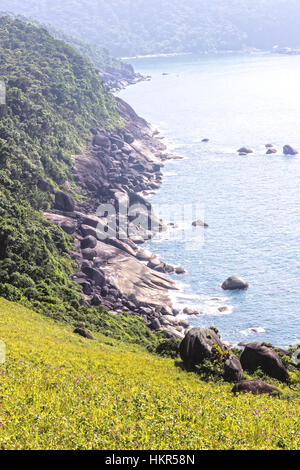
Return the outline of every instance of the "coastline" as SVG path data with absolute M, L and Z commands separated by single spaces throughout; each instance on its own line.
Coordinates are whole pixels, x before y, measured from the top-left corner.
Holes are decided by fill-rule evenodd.
M 78 266 L 78 270 L 73 276 L 73 280 L 81 286 L 83 291 L 83 301 L 91 306 L 103 305 L 114 314 L 119 315 L 125 312 L 143 317 L 147 325 L 153 330 L 166 331 L 168 336 L 183 339 L 189 324 L 186 319 L 179 316 L 180 312 L 172 306 L 170 292 L 178 289 L 176 283 L 167 275 L 171 273 L 181 274 L 185 271 L 181 267 L 168 265 L 155 254 L 143 249 L 144 242 L 152 238 L 157 231 L 167 230 L 163 222 L 156 217 L 149 202 L 145 197 L 147 193 L 159 189 L 162 183 L 161 169 L 168 160 L 181 158 L 167 152 L 167 148 L 162 142 L 158 131 L 143 119 L 139 117 L 131 107 L 120 98 L 116 98 L 118 109 L 125 122 L 125 127 L 110 133 L 102 129 L 99 123 L 95 123 L 95 128 L 91 130 L 91 141 L 84 154 L 75 156 L 74 177 L 85 202 L 74 204 L 72 211 L 67 207 L 56 205 L 52 211 L 44 214 L 47 219 L 59 225 L 69 234 L 75 237 L 76 250 L 70 254 Z M 150 228 L 136 237 L 129 237 L 119 227 L 116 236 L 103 239 L 99 236 L 99 227 L 105 226 L 106 218 L 99 214 L 99 205 L 110 204 L 118 210 L 123 201 L 129 206 L 137 203 L 144 207 Z
M 186 56 L 195 54 L 200 55 L 207 55 L 211 54 L 215 55 L 226 54 L 236 54 L 241 53 L 245 54 L 260 53 L 270 53 L 274 51 L 270 50 L 266 50 L 254 48 L 245 48 L 247 49 L 231 50 L 209 50 L 198 52 L 180 52 L 166 53 L 140 54 L 134 56 L 122 57 L 117 58 L 120 60 L 125 61 L 139 59 L 147 59 L 156 58 Z
M 117 315 L 126 312 L 143 317 L 147 325 L 154 330 L 167 330 L 170 336 L 182 338 L 198 312 L 190 306 L 188 301 L 180 306 L 174 302 L 178 286 L 167 274 L 173 274 L 176 267 L 168 265 L 154 253 L 144 249 L 142 240 L 114 239 L 104 242 L 97 241 L 97 246 L 87 252 L 81 249 L 85 238 L 89 236 L 97 238 L 96 227 L 99 221 L 94 218 L 98 203 L 111 201 L 117 207 L 119 196 L 127 198 L 129 202 L 138 201 L 151 209 L 151 204 L 146 197 L 160 188 L 163 181 L 162 166 L 174 157 L 164 143 L 160 131 L 138 116 L 128 104 L 116 97 L 120 112 L 126 123 L 125 128 L 108 134 L 97 124 L 93 130 L 101 139 L 101 145 L 91 145 L 86 154 L 76 157 L 77 178 L 83 194 L 89 202 L 77 208 L 73 216 L 76 220 L 75 236 L 77 250 L 72 254 L 78 265 L 78 271 L 73 278 L 84 288 L 84 301 L 91 305 L 103 305 Z M 60 225 L 69 226 L 72 222 L 72 217 L 64 213 L 55 213 L 68 219 L 56 219 Z M 224 308 L 223 302 L 215 308 Z M 220 313 L 227 316 L 229 311 Z M 46 215 L 52 219 L 54 215 Z M 112 175 L 116 170 L 118 175 Z

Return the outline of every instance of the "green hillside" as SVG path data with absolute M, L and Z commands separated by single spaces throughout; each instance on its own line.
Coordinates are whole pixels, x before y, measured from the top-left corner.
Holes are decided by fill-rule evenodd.
M 89 130 L 96 120 L 108 129 L 122 125 L 122 121 L 115 109 L 114 100 L 99 81 L 96 69 L 66 43 L 55 39 L 45 30 L 29 24 L 7 18 L 0 18 L 0 80 L 5 82 L 7 92 L 6 105 L 1 105 L 0 114 L 0 295 L 10 300 L 21 302 L 46 315 L 75 324 L 83 324 L 93 329 L 104 329 L 107 334 L 120 336 L 127 334 L 129 340 L 145 341 L 150 334 L 142 322 L 135 318 L 121 317 L 117 320 L 104 312 L 103 308 L 89 309 L 80 302 L 81 293 L 77 284 L 69 279 L 76 268 L 69 255 L 74 243 L 60 228 L 45 220 L 42 215 L 43 211 L 51 206 L 54 196 L 51 190 L 44 192 L 39 189 L 39 181 L 47 181 L 50 188 L 67 190 L 67 182 L 75 190 L 71 169 L 73 162 L 72 155 L 83 150 L 90 135 Z
M 53 37 L 64 41 L 70 45 L 80 54 L 90 60 L 97 70 L 98 70 L 102 73 L 110 72 L 116 79 L 125 78 L 135 78 L 135 73 L 133 67 L 129 64 L 115 58 L 110 55 L 107 49 L 73 37 L 55 28 L 49 24 L 41 24 L 36 20 L 17 14 L 15 15 L 9 12 L 0 12 L 0 17 L 9 17 L 12 19 L 17 19 L 26 23 L 30 22 L 36 24 L 38 27 L 46 29 Z
M 96 341 L 89 341 L 73 334 L 71 328 L 57 324 L 16 304 L 0 299 L 0 339 L 6 343 L 7 361 L 0 371 L 0 449 L 192 449 L 299 449 L 299 402 L 265 396 L 257 397 L 246 395 L 234 398 L 230 392 L 231 385 L 202 382 L 196 374 L 183 371 L 177 362 L 146 353 L 143 349 L 96 335 Z M 289 389 L 280 387 L 289 394 Z
M 176 0 L 71 0 L 62 2 L 61 0 L 45 0 L 41 1 L 31 0 L 2 0 L 2 9 L 32 17 L 51 24 L 70 35 L 99 46 L 104 46 L 112 53 L 118 56 L 141 54 L 180 52 L 187 51 L 199 52 L 208 50 L 237 49 L 244 47 L 270 48 L 276 44 L 283 46 L 293 46 L 300 45 L 299 22 L 300 5 L 298 0 L 188 0 L 184 2 Z

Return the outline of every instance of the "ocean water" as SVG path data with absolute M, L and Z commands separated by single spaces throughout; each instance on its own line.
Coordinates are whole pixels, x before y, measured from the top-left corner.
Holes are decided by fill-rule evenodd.
M 183 276 L 174 276 L 180 290 L 173 295 L 174 304 L 195 307 L 201 314 L 189 318 L 193 325 L 218 327 L 224 339 L 236 344 L 241 341 L 268 341 L 283 347 L 300 341 L 300 155 L 293 157 L 283 156 L 282 145 L 289 144 L 300 149 L 300 56 L 287 56 L 271 54 L 220 54 L 218 55 L 162 57 L 131 60 L 137 71 L 152 76 L 152 80 L 132 86 L 121 92 L 120 96 L 133 106 L 136 111 L 160 130 L 170 151 L 183 156 L 183 160 L 170 161 L 163 169 L 164 179 L 162 188 L 149 198 L 158 211 L 164 204 L 171 221 L 178 222 L 180 230 L 170 229 L 164 236 L 147 243 L 147 247 L 159 255 L 162 260 L 185 268 L 188 272 Z M 226 292 L 221 289 L 222 282 L 231 275 L 241 276 L 251 285 L 247 291 Z M 191 229 L 193 213 L 199 206 L 201 215 L 210 226 L 206 229 Z M 255 152 L 248 156 L 239 156 L 235 150 L 243 146 L 250 146 Z M 267 156 L 265 146 L 269 142 L 278 149 L 278 154 Z M 227 305 L 228 310 L 220 313 L 219 308 Z M 209 138 L 209 143 L 201 142 L 203 138 Z

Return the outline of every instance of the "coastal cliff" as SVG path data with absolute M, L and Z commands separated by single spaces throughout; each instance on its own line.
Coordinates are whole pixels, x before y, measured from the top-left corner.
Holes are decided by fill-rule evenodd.
M 64 231 L 76 238 L 76 251 L 71 253 L 78 266 L 78 270 L 72 277 L 82 288 L 84 301 L 93 306 L 101 305 L 118 314 L 125 312 L 143 317 L 149 327 L 168 331 L 169 335 L 182 338 L 186 324 L 182 325 L 175 318 L 168 291 L 176 289 L 176 284 L 165 274 L 174 272 L 175 268 L 158 259 L 156 255 L 144 250 L 141 245 L 155 234 L 156 230 L 167 230 L 163 223 L 154 216 L 150 203 L 140 194 L 158 189 L 162 181 L 161 169 L 165 161 L 174 157 L 166 153 L 166 148 L 157 137 L 157 133 L 144 119 L 140 118 L 128 104 L 117 98 L 116 102 L 118 111 L 124 120 L 124 126 L 111 132 L 105 131 L 97 121 L 91 131 L 91 139 L 85 153 L 74 156 L 74 178 L 83 201 L 75 204 L 72 197 L 66 194 L 56 197 L 53 210 L 44 214 L 47 219 L 61 226 Z M 148 231 L 140 232 L 136 226 L 136 235 L 131 237 L 119 226 L 115 236 L 100 237 L 99 229 L 108 223 L 106 218 L 97 214 L 97 208 L 103 204 L 110 205 L 118 211 L 120 202 L 125 203 L 127 207 L 138 202 L 149 223 Z

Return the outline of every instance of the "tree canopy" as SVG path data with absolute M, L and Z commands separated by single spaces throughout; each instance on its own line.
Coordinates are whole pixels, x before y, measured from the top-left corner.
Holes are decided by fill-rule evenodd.
M 1 0 L 2 9 L 32 17 L 53 25 L 68 34 L 107 49 L 116 56 L 157 53 L 184 52 L 198 52 L 229 49 L 239 49 L 246 47 L 269 48 L 276 44 L 283 46 L 300 46 L 300 34 L 298 24 L 300 9 L 299 0 L 188 0 L 184 2 L 180 0 L 64 0 Z

